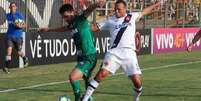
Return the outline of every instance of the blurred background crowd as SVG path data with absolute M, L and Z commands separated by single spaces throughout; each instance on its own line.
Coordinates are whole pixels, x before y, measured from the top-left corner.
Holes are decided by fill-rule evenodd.
M 201 0 L 168 0 L 168 1 L 163 8 L 158 8 L 151 14 L 143 18 L 137 25 L 138 28 L 143 28 L 147 29 L 155 27 L 199 27 L 201 23 Z M 64 3 L 68 3 L 72 4 L 77 12 L 78 13 L 82 12 L 82 11 L 88 7 L 88 5 L 95 1 L 96 0 L 55 0 L 57 1 L 52 0 L 54 1 L 54 15 L 51 15 L 51 17 L 57 16 L 54 18 L 58 19 L 59 15 L 57 12 L 59 7 Z M 114 13 L 114 6 L 115 0 L 107 0 L 106 4 L 101 8 L 98 8 L 92 15 L 89 19 L 91 21 L 95 21 L 99 22 L 110 16 Z M 126 0 L 128 8 L 128 12 L 137 12 L 141 11 L 144 7 L 148 6 L 158 1 L 159 0 Z M 27 20 L 25 21 L 29 24 L 29 28 L 28 30 L 34 29 L 40 27 L 32 20 L 30 20 L 30 16 L 34 15 L 34 12 L 30 15 L 28 10 L 24 9 L 23 10 L 24 3 L 23 5 L 20 1 L 19 4 L 19 8 L 24 15 L 25 15 Z M 35 3 L 42 2 L 39 4 L 35 4 L 39 7 L 34 11 L 41 12 L 43 11 L 43 4 L 53 1 L 51 0 L 27 0 L 25 2 L 25 6 L 31 4 L 28 2 L 37 2 Z M 5 12 L 2 13 L 1 7 L 0 8 L 0 27 L 1 29 L 0 32 L 2 32 L 1 30 L 7 28 L 7 26 L 5 22 Z M 54 27 L 61 24 L 59 22 L 63 23 L 62 22 L 62 20 L 57 20 L 55 23 L 54 19 L 50 21 L 54 22 L 54 24 L 49 24 L 49 27 Z M 5 0 L 1 0 L 3 1 L 0 1 L 0 6 L 5 6 L 3 5 Z M 33 10 L 34 8 L 29 7 Z

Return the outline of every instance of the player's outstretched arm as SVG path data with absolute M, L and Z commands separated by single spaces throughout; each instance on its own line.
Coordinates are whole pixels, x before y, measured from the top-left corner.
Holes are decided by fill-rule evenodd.
M 66 26 L 62 26 L 64 27 L 52 28 L 39 28 L 38 31 L 41 32 L 63 32 L 71 30 Z
M 187 51 L 190 52 L 192 51 L 192 48 L 195 43 L 201 38 L 201 28 L 194 37 L 192 41 L 192 44 L 191 42 L 187 48 Z
M 150 14 L 153 10 L 153 9 L 162 5 L 161 3 L 163 2 L 157 2 L 157 3 L 147 7 L 143 9 L 142 14 L 141 12 L 142 16 L 144 16 Z
M 136 48 L 135 52 L 139 55 L 141 47 L 141 36 L 139 32 L 138 31 L 135 35 L 135 40 Z
M 93 4 L 89 5 L 89 6 L 83 13 L 85 17 L 88 17 L 93 11 L 94 10 L 98 7 L 100 7 L 104 6 L 105 2 L 105 0 L 99 0 Z

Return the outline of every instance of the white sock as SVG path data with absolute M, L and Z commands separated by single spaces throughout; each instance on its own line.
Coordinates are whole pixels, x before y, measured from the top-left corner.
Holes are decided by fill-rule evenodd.
M 9 56 L 6 56 L 6 61 L 10 61 L 11 60 L 11 56 L 7 55 Z
M 98 86 L 99 84 L 96 80 L 92 79 L 90 82 L 90 83 L 86 91 L 82 100 L 83 101 L 88 101 L 89 98 L 93 93 Z
M 139 101 L 139 98 L 142 92 L 142 87 L 138 88 L 140 89 L 135 88 L 134 90 L 135 92 L 134 101 Z

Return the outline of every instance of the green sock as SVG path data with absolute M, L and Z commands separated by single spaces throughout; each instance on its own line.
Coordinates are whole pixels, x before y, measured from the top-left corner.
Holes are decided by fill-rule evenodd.
M 75 98 L 75 101 L 79 101 L 81 93 L 80 95 L 81 91 L 80 84 L 80 81 L 78 80 L 74 81 L 71 82 L 71 86 L 72 86 Z
M 85 80 L 85 88 L 86 90 L 89 84 L 89 80 Z

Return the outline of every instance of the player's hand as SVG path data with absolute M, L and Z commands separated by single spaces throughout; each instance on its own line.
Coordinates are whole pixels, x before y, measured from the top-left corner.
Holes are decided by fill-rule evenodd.
M 39 27 L 38 32 L 48 32 L 49 30 L 49 28 L 40 28 Z
M 193 44 L 192 43 L 187 47 L 187 51 L 190 52 L 192 51 Z
M 97 3 L 101 9 L 105 4 L 107 2 L 104 0 L 97 0 Z
M 26 24 L 24 23 L 15 23 L 15 27 L 18 28 L 25 28 L 26 26 Z
M 17 28 L 26 28 L 26 22 L 25 24 L 24 20 L 20 19 L 15 19 L 14 22 L 14 26 Z
M 21 27 L 20 23 L 15 23 L 15 27 L 17 28 L 21 28 Z
M 91 30 L 94 32 L 98 32 L 99 30 L 98 25 L 97 27 L 97 23 L 91 23 Z

